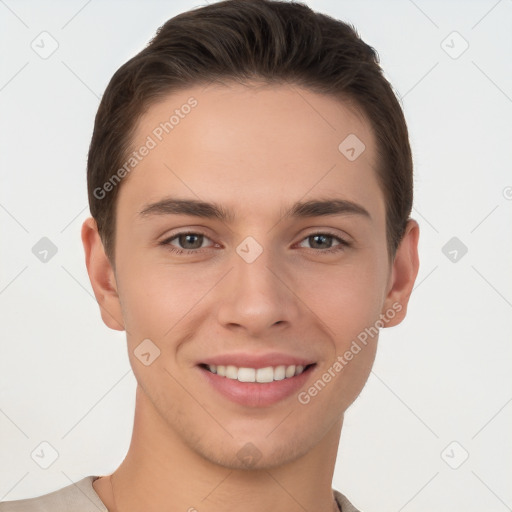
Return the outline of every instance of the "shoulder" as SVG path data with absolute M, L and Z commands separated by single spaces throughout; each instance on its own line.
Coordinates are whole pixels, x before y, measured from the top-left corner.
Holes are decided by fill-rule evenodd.
M 338 491 L 334 490 L 333 490 L 336 501 L 339 507 L 341 512 L 360 512 L 358 508 L 357 510 L 352 503 L 348 500 L 348 498 Z
M 60 489 L 47 494 L 31 498 L 11 501 L 0 502 L 0 512 L 109 512 L 95 491 L 92 485 L 97 476 L 88 476 L 77 482 Z

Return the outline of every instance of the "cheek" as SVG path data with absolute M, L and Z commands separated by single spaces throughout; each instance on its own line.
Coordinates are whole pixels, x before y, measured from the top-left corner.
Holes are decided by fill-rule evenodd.
M 195 307 L 220 278 L 219 272 L 211 269 L 187 269 L 185 265 L 169 265 L 159 261 L 152 261 L 148 258 L 138 258 L 134 256 L 126 259 L 119 269 L 120 283 L 120 295 L 125 325 L 134 342 L 138 339 L 150 338 L 162 343 L 164 338 L 168 341 L 175 326 L 180 327 L 180 322 L 189 314 L 193 314 Z
M 347 267 L 330 273 L 330 279 L 326 279 L 322 287 L 315 287 L 309 298 L 308 304 L 329 329 L 328 333 L 332 341 L 332 347 L 328 350 L 311 387 L 304 390 L 303 400 L 311 400 L 319 410 L 333 409 L 332 422 L 336 419 L 340 412 L 346 410 L 358 396 L 366 383 L 375 359 L 379 332 L 375 325 L 380 316 L 382 306 L 380 288 L 383 284 L 377 273 L 369 267 L 363 268 L 357 266 Z
M 337 265 L 327 266 L 320 272 L 316 269 L 306 270 L 300 273 L 300 287 L 301 292 L 297 294 L 302 297 L 306 303 L 331 329 L 331 334 L 338 344 L 337 351 L 341 350 L 345 344 L 351 340 L 367 327 L 374 324 L 381 312 L 383 292 L 385 285 L 385 276 L 382 271 L 382 267 L 376 259 L 353 257 L 353 261 L 341 262 Z

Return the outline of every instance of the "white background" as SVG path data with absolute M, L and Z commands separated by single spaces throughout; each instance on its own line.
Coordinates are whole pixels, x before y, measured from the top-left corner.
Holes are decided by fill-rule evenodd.
M 512 175 L 511 171 L 512 109 L 512 1 L 329 1 L 307 0 L 311 8 L 354 24 L 364 40 L 378 50 L 385 73 L 402 99 L 415 161 L 415 199 L 413 217 L 419 221 L 421 266 L 406 320 L 398 327 L 382 330 L 374 369 L 364 391 L 346 415 L 333 485 L 363 511 L 504 511 L 512 508 L 512 453 L 511 320 L 512 296 L 511 247 Z M 130 443 L 136 383 L 128 361 L 124 333 L 110 330 L 103 324 L 88 279 L 80 237 L 80 225 L 89 214 L 86 190 L 86 158 L 99 99 L 116 68 L 144 47 L 160 25 L 176 14 L 199 5 L 196 1 L 0 1 L 0 176 L 0 259 L 0 501 L 32 497 L 64 487 L 88 475 L 108 474 L 120 464 Z M 43 30 L 49 32 L 60 46 L 48 59 L 39 58 L 30 45 Z M 53 445 L 60 457 L 47 469 L 40 468 L 30 456 L 43 440 Z M 45 264 L 35 257 L 31 248 L 44 236 L 56 245 L 58 253 Z M 441 250 L 455 236 L 468 248 L 467 254 L 452 263 Z M 470 44 L 457 59 L 452 58 L 464 42 L 450 33 L 456 31 Z M 450 467 L 461 462 L 466 451 L 470 456 L 457 470 Z

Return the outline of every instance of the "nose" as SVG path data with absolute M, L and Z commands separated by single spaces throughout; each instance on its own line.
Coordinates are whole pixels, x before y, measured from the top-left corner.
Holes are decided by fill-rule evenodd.
M 233 258 L 233 267 L 223 284 L 218 290 L 219 296 L 218 321 L 224 328 L 234 331 L 244 331 L 247 336 L 264 336 L 266 331 L 277 328 L 281 330 L 296 324 L 300 317 L 300 306 L 297 298 L 293 291 L 293 276 L 275 261 L 271 257 L 270 251 L 263 251 L 257 259 L 251 262 L 245 260 L 236 253 Z

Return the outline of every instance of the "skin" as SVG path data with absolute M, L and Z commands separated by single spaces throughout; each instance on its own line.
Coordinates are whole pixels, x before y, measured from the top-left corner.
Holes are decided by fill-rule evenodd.
M 250 88 L 236 83 L 192 88 L 172 94 L 150 108 L 140 120 L 134 138 L 134 148 L 140 147 L 156 127 L 193 95 L 199 103 L 122 181 L 117 206 L 115 269 L 106 256 L 93 218 L 84 221 L 82 235 L 89 277 L 106 326 L 127 332 L 128 355 L 138 383 L 133 435 L 127 456 L 113 475 L 116 508 L 107 475 L 94 482 L 94 488 L 109 509 L 124 512 L 140 510 L 204 511 L 335 511 L 331 486 L 344 413 L 365 386 L 375 357 L 377 335 L 307 404 L 299 403 L 296 393 L 269 407 L 247 407 L 228 400 L 201 378 L 197 363 L 206 357 L 235 352 L 258 353 L 276 351 L 305 357 L 317 362 L 302 390 L 306 390 L 332 366 L 337 356 L 346 352 L 358 335 L 398 304 L 402 307 L 384 327 L 402 322 L 418 270 L 418 223 L 411 219 L 393 261 L 389 261 L 386 249 L 385 202 L 376 177 L 376 143 L 369 122 L 348 104 L 295 86 L 251 84 Z M 142 218 L 137 214 L 147 204 L 168 196 L 217 202 L 235 213 L 230 222 L 187 215 L 170 215 Z M 371 218 L 355 214 L 286 218 L 282 214 L 294 201 L 340 197 L 365 207 Z M 337 147 L 352 132 L 367 146 L 355 161 L 349 161 Z M 162 352 L 148 367 L 142 364 L 133 352 L 148 337 Z M 197 253 L 178 255 L 159 243 L 179 232 L 205 234 L 196 245 L 174 238 L 171 246 Z M 235 248 L 249 235 L 264 249 L 252 264 L 241 258 Z M 250 441 L 260 457 L 249 469 L 236 454 Z M 321 239 L 317 245 L 310 235 L 327 232 L 352 243 L 329 255 L 324 251 L 339 244 L 336 238 Z

